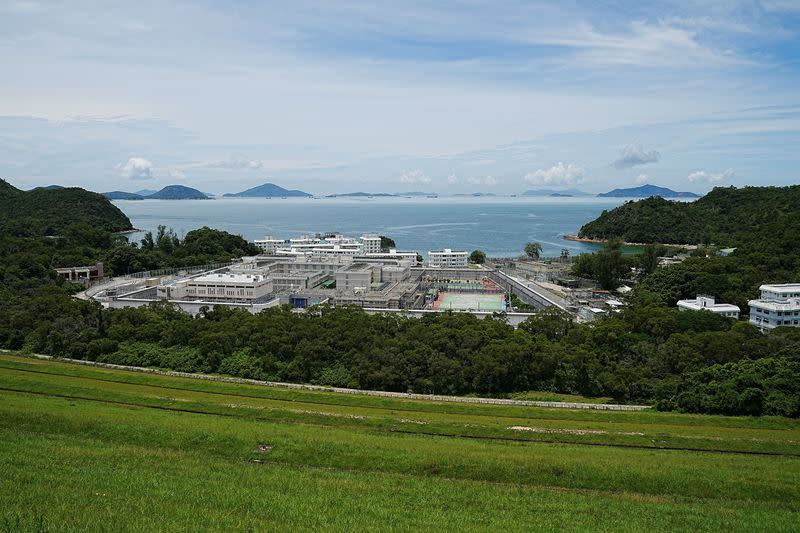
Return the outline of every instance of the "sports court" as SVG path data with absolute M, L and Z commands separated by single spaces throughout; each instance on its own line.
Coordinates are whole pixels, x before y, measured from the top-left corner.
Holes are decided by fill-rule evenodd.
M 440 292 L 438 297 L 433 305 L 434 309 L 444 310 L 465 311 L 477 311 L 500 312 L 505 311 L 505 302 L 503 293 L 494 293 L 490 294 L 480 293 L 444 292 Z

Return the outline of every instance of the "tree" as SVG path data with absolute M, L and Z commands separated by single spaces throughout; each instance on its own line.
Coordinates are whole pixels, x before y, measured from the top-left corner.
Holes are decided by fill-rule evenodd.
M 396 249 L 396 244 L 394 240 L 386 236 L 380 235 L 380 246 L 383 251 L 387 251 L 390 249 Z
M 658 266 L 659 247 L 649 243 L 644 249 L 641 255 L 641 267 L 643 276 L 646 276 L 654 272 Z
M 153 250 L 155 246 L 153 235 L 151 231 L 148 231 L 144 236 L 144 237 L 141 241 L 141 248 L 144 250 Z
M 570 255 L 570 251 L 566 248 L 562 248 L 560 256 L 560 260 L 562 263 L 566 263 L 569 261 Z
M 471 252 L 469 258 L 469 262 L 476 264 L 484 264 L 486 259 L 486 255 L 483 251 L 479 250 L 475 250 Z
M 524 249 L 526 255 L 530 258 L 536 260 L 540 258 L 542 251 L 542 245 L 538 242 L 527 242 Z
M 622 247 L 622 241 L 618 239 L 611 239 L 597 255 L 596 262 L 596 279 L 602 288 L 608 290 L 614 290 L 619 284 L 619 279 L 623 272 Z

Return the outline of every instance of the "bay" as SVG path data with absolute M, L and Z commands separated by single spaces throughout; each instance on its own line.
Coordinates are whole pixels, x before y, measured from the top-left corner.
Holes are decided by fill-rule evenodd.
M 558 256 L 564 247 L 574 254 L 596 249 L 596 245 L 564 240 L 563 235 L 576 234 L 582 225 L 594 219 L 605 210 L 614 208 L 626 200 L 617 198 L 480 197 L 450 197 L 424 198 L 286 198 L 221 198 L 210 200 L 146 200 L 113 202 L 129 217 L 136 228 L 145 231 L 154 231 L 160 223 L 172 229 L 181 237 L 191 230 L 206 226 L 240 235 L 250 241 L 270 234 L 283 239 L 322 232 L 336 232 L 355 237 L 371 232 L 392 237 L 400 250 L 414 250 L 426 255 L 429 250 L 448 248 L 471 251 L 479 248 L 494 257 L 510 257 L 520 255 L 527 241 L 541 242 L 544 256 Z M 132 240 L 142 238 L 140 233 L 131 235 Z

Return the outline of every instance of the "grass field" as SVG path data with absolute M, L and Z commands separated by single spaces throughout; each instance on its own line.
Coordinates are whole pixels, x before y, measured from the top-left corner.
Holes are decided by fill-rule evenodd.
M 449 310 L 473 310 L 495 312 L 500 312 L 505 310 L 504 294 L 461 293 L 455 292 L 441 292 L 434 306 L 436 309 Z
M 800 421 L 787 419 L 718 417 L 649 412 L 578 411 L 515 406 L 427 402 L 235 384 L 153 375 L 0 355 L 0 531 L 272 531 L 276 530 L 463 531 L 475 530 L 542 531 L 793 531 L 800 522 Z

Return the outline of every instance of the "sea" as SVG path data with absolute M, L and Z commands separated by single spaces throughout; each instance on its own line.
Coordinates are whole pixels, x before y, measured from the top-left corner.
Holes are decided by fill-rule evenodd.
M 139 240 L 145 231 L 153 231 L 162 224 L 181 236 L 192 230 L 205 226 L 230 232 L 252 240 L 270 235 L 279 238 L 291 238 L 323 232 L 335 232 L 356 237 L 364 233 L 376 233 L 393 238 L 399 250 L 414 250 L 426 256 L 429 250 L 447 248 L 471 251 L 479 248 L 492 257 L 514 257 L 522 254 L 526 242 L 536 241 L 542 244 L 544 256 L 558 256 L 565 247 L 572 255 L 597 249 L 595 244 L 564 240 L 563 236 L 576 234 L 582 225 L 626 201 L 618 198 L 574 197 L 443 197 L 431 198 L 376 197 L 370 198 L 221 198 L 206 200 L 142 200 L 113 202 L 132 220 L 133 226 L 143 232 L 128 235 L 131 240 Z

